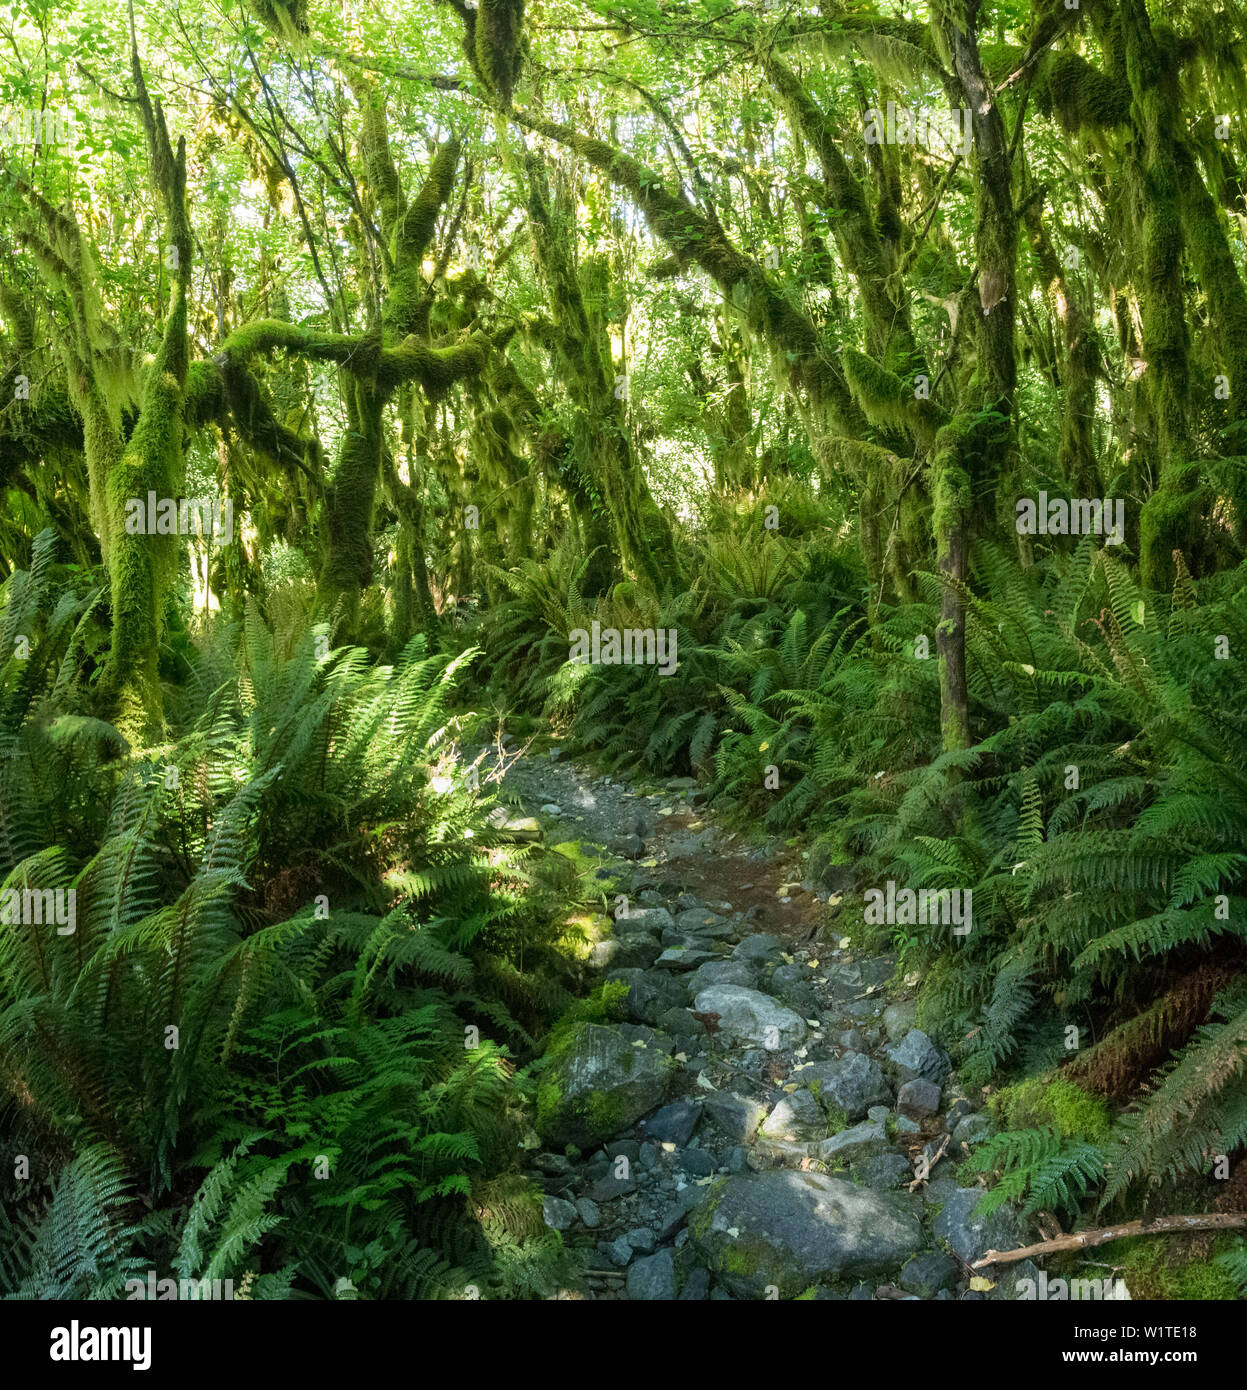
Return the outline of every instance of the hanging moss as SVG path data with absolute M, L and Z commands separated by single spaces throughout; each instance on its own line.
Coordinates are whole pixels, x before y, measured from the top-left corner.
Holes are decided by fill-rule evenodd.
M 909 435 L 925 445 L 932 444 L 942 421 L 942 413 L 930 398 L 919 398 L 912 383 L 904 381 L 868 356 L 850 347 L 841 349 L 841 361 L 849 387 L 869 422 L 881 428 Z
M 281 37 L 292 39 L 306 37 L 310 31 L 307 16 L 307 0 L 247 0 L 246 7 L 255 18 L 271 31 Z
M 1073 133 L 1087 129 L 1102 130 L 1127 125 L 1130 119 L 1131 94 L 1129 84 L 1095 66 L 1080 55 L 1065 49 L 1049 53 L 1041 65 L 1033 90 L 1039 108 L 1047 115 L 1054 115 L 1064 130 Z

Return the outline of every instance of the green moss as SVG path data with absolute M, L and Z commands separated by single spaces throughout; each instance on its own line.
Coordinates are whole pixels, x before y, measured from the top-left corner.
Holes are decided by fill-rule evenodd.
M 1140 511 L 1140 577 L 1146 587 L 1165 591 L 1172 587 L 1176 574 L 1173 553 L 1175 549 L 1190 557 L 1203 506 L 1203 491 L 1199 484 L 1198 466 L 1184 463 L 1163 473 L 1161 485 L 1146 501 Z
M 1102 71 L 1077 53 L 1061 50 L 1049 54 L 1041 68 L 1034 90 L 1041 110 L 1046 114 L 1054 114 L 1064 129 L 1071 132 L 1087 129 L 1098 130 L 1127 124 L 1130 119 L 1131 94 L 1127 83 Z
M 693 1212 L 688 1218 L 687 1225 L 693 1238 L 699 1241 L 704 1239 L 709 1233 L 715 1213 L 723 1195 L 725 1180 L 721 1180 L 713 1185 L 708 1196 Z
M 848 1128 L 849 1123 L 847 1115 L 843 1108 L 834 1101 L 824 1106 L 827 1119 L 826 1136 L 830 1138 Z
M 1238 1299 L 1237 1288 L 1228 1270 L 1213 1262 L 1215 1255 L 1231 1243 L 1232 1238 L 1222 1237 L 1214 1249 L 1214 1258 L 1184 1259 L 1177 1255 L 1178 1240 L 1150 1237 L 1141 1237 L 1118 1243 L 1113 1249 L 1113 1261 L 1117 1264 L 1133 1299 L 1188 1300 L 1221 1301 Z
M 1098 1143 L 1108 1142 L 1111 1120 L 1105 1103 L 1073 1083 L 1063 1079 L 1051 1080 L 1041 1076 L 1004 1088 L 992 1097 L 989 1105 L 1001 1129 L 1024 1129 L 1053 1125 L 1063 1138 Z
M 585 1117 L 591 1130 L 595 1135 L 608 1136 L 623 1128 L 625 1123 L 625 1113 L 620 1104 L 617 1094 L 605 1092 L 596 1092 L 589 1098 L 585 1111 Z
M 562 1105 L 562 1091 L 554 1081 L 547 1081 L 538 1088 L 537 1099 L 536 1128 L 539 1134 L 547 1134 Z
M 724 1272 L 748 1277 L 754 1274 L 757 1270 L 759 1262 L 757 1255 L 738 1245 L 733 1244 L 724 1251 L 722 1262 L 722 1268 Z

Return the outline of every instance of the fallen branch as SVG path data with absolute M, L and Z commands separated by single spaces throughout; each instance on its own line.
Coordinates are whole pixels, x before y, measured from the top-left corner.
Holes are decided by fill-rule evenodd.
M 1031 1257 L 1093 1247 L 1134 1236 L 1231 1229 L 1247 1226 L 1247 1213 L 1215 1213 L 1200 1215 L 1181 1215 L 1157 1218 L 1153 1220 L 1135 1220 L 1115 1226 L 1065 1235 L 1007 1252 L 989 1251 L 971 1266 L 976 1269 L 991 1265 L 1009 1263 Z
M 951 1138 L 951 1134 L 945 1133 L 941 1143 L 928 1164 L 926 1171 L 928 1176 L 944 1154 L 948 1147 Z M 908 1191 L 914 1192 L 920 1185 L 928 1181 L 928 1177 L 916 1177 L 909 1185 Z

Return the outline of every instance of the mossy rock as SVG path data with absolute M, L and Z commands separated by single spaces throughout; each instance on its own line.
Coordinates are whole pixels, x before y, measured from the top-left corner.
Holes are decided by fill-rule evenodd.
M 780 1298 L 794 1298 L 811 1286 L 839 1278 L 865 1278 L 894 1272 L 924 1246 L 923 1232 L 912 1202 L 901 1195 L 860 1189 L 848 1181 L 818 1173 L 781 1170 L 723 1178 L 713 1189 L 709 1198 L 688 1220 L 691 1239 L 710 1270 L 729 1291 L 741 1298 L 763 1298 L 770 1285 L 778 1289 Z
M 630 1126 L 665 1100 L 674 1074 L 669 1057 L 657 1046 L 626 1040 L 617 1029 L 592 1023 L 578 1023 L 560 1034 L 557 1044 L 547 1055 L 537 1095 L 538 1107 L 535 1127 L 547 1144 L 560 1147 L 571 1142 L 585 1149 Z

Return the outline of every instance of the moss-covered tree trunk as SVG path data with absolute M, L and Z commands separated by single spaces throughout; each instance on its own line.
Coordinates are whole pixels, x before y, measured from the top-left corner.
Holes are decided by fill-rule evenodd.
M 976 27 L 977 3 L 942 0 L 935 7 L 937 40 L 963 92 L 971 117 L 979 312 L 974 312 L 978 360 L 975 372 L 964 387 L 956 420 L 941 432 L 932 470 L 933 524 L 939 570 L 945 579 L 936 641 L 940 662 L 942 743 L 946 751 L 971 744 L 965 638 L 965 592 L 969 576 L 969 552 L 976 517 L 994 518 L 997 477 L 1010 471 L 1016 448 L 1013 412 L 1016 377 L 1015 345 L 1017 220 L 1013 202 L 1010 153 L 1003 120 L 980 60 Z

